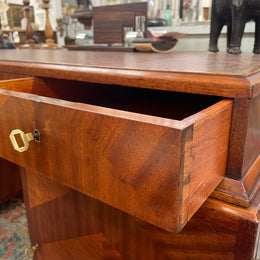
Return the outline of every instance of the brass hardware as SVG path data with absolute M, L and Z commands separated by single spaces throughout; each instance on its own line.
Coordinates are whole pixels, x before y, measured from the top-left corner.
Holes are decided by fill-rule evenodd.
M 14 149 L 15 150 L 19 152 L 23 152 L 28 150 L 29 146 L 29 142 L 35 139 L 32 133 L 29 133 L 25 134 L 22 130 L 18 129 L 15 129 L 14 131 L 13 129 L 9 136 L 10 139 Z M 23 143 L 23 146 L 19 147 L 19 146 L 16 139 L 15 135 L 19 135 Z
M 40 143 L 40 133 L 38 129 L 34 129 L 33 136 L 35 141 Z
M 28 258 L 32 259 L 34 256 L 36 250 L 39 246 L 37 243 L 35 246 L 27 247 L 25 250 L 25 256 Z

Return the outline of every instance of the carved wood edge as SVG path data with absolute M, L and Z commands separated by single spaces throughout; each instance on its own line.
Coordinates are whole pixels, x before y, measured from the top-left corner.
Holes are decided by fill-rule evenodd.
M 217 96 L 221 96 L 227 98 L 252 98 L 252 87 L 251 83 L 246 77 L 235 75 L 212 75 L 209 73 L 187 73 L 175 71 L 145 70 L 129 68 L 111 67 L 93 65 L 83 66 L 79 64 L 72 64 L 38 61 L 25 61 L 21 62 L 13 60 L 4 61 L 0 59 L 0 70 L 3 72 L 11 72 L 15 71 L 21 74 L 44 77 L 61 79 L 82 81 L 105 84 L 119 84 L 125 86 L 138 87 L 161 90 L 181 92 L 186 93 L 201 94 Z
M 252 97 L 255 97 L 259 95 L 260 93 L 260 76 L 258 72 L 257 74 L 257 68 L 258 70 L 260 66 L 259 65 L 257 66 L 256 64 L 255 69 L 255 71 L 249 75 L 247 76 L 247 80 L 251 83 L 252 89 Z
M 243 182 L 240 181 L 227 178 L 224 178 L 224 179 L 216 189 L 211 195 L 211 197 L 219 199 L 224 201 L 230 203 L 244 207 L 249 207 L 250 203 L 249 199 L 244 187 Z
M 240 206 L 245 207 L 249 207 L 252 201 L 257 193 L 260 189 L 260 176 L 259 172 L 260 162 L 260 155 L 259 155 L 247 172 L 241 180 L 237 180 L 231 179 L 226 177 L 211 195 L 212 197 Z

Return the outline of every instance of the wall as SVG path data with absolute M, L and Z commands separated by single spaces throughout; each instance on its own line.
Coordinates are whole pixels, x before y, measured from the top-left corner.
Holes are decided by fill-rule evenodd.
M 44 30 L 45 26 L 45 9 L 44 11 L 41 7 L 42 5 L 42 1 L 40 0 L 30 0 L 30 5 L 34 7 L 35 23 L 39 25 L 40 25 L 40 30 Z M 56 18 L 60 18 L 62 17 L 61 12 L 61 1 L 63 0 L 51 0 L 50 3 L 51 7 L 49 10 L 49 15 L 51 24 L 54 31 L 56 31 L 57 25 Z M 23 5 L 23 1 L 21 0 L 6 0 L 6 3 L 9 4 L 9 3 Z M 59 35 L 57 35 L 58 37 L 59 39 Z
M 149 28 L 154 32 L 163 31 L 161 32 L 176 31 L 186 33 L 186 36 L 180 39 L 174 50 L 177 51 L 200 51 L 208 49 L 209 35 L 210 27 L 209 23 L 201 23 L 196 25 L 190 24 L 175 24 L 171 27 L 165 27 Z M 56 18 L 62 18 L 62 10 L 61 8 L 62 2 L 71 1 L 75 4 L 75 0 L 51 0 L 51 7 L 49 11 L 50 15 L 50 19 L 53 29 L 56 30 L 57 25 Z M 245 34 L 242 41 L 242 51 L 247 51 L 251 52 L 253 48 L 254 34 L 253 36 L 254 28 L 254 23 L 248 23 L 245 30 Z M 30 5 L 34 6 L 35 18 L 36 23 L 45 25 L 45 12 L 41 8 L 42 0 L 31 0 Z M 223 30 L 223 33 L 219 40 L 219 49 L 224 52 L 226 48 L 226 39 L 225 30 Z M 7 0 L 6 3 L 22 4 L 22 0 Z M 59 44 L 64 44 L 64 40 L 63 37 L 59 37 L 59 32 L 57 35 Z M 100 4 L 108 0 L 95 0 Z M 95 1 L 95 5 L 97 4 Z
M 174 51 L 207 51 L 209 42 L 210 23 L 205 24 L 198 24 L 194 25 L 188 24 L 176 24 L 171 27 L 154 27 L 149 29 L 154 33 L 158 32 L 164 33 L 172 31 L 181 32 L 186 34 L 183 38 L 179 39 Z M 241 45 L 241 50 L 244 52 L 250 52 L 253 50 L 254 40 L 254 35 L 255 23 L 247 23 Z M 223 31 L 220 38 L 219 37 L 219 42 L 218 46 L 220 51 L 226 51 L 226 28 L 223 28 Z

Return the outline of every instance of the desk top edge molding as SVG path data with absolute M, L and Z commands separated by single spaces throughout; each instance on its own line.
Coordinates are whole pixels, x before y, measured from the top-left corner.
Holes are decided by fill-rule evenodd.
M 96 52 L 84 52 L 85 63 L 77 57 L 83 52 L 55 51 L 65 55 L 69 54 L 67 59 L 61 55 L 52 57 L 54 52 L 42 51 L 41 55 L 30 55 L 30 52 L 25 52 L 17 49 L 14 54 L 8 50 L 1 53 L 0 66 L 1 71 L 27 75 L 81 81 L 105 84 L 111 84 L 154 89 L 197 94 L 220 96 L 230 98 L 252 98 L 260 93 L 260 65 L 249 66 L 249 69 L 241 69 L 239 66 L 226 72 L 220 71 L 221 61 L 227 68 L 226 56 L 222 56 L 219 60 L 219 64 L 215 70 L 213 65 L 209 65 L 213 70 L 202 68 L 207 65 L 205 60 L 208 56 L 203 52 L 204 55 L 202 60 L 205 64 L 197 69 L 195 65 L 189 65 L 186 69 L 180 70 L 181 67 L 185 68 L 187 61 L 183 60 L 184 64 L 178 67 L 175 63 L 169 65 L 167 70 L 163 64 L 165 57 L 167 58 L 166 63 L 170 62 L 169 56 L 163 55 L 153 56 L 154 59 L 163 58 L 163 60 L 158 60 L 158 63 L 150 65 L 151 61 L 151 54 L 131 54 L 132 56 L 126 53 L 120 53 L 119 59 L 123 58 L 127 60 L 133 58 L 129 65 L 122 62 L 110 62 L 107 60 L 98 65 L 98 60 L 102 61 L 104 53 Z M 113 59 L 116 53 L 105 53 L 105 59 Z M 179 57 L 180 61 L 184 57 L 189 56 L 189 53 Z M 15 53 L 22 55 L 19 57 L 13 57 Z M 74 60 L 72 53 L 78 53 Z M 209 53 L 210 63 L 212 63 L 212 57 Z M 253 61 L 258 63 L 258 59 L 254 57 Z M 198 53 L 195 57 L 200 58 L 200 53 Z M 90 61 L 86 60 L 89 56 Z M 71 57 L 70 61 L 66 60 Z M 147 61 L 143 61 L 146 57 Z M 176 57 L 173 54 L 172 58 Z

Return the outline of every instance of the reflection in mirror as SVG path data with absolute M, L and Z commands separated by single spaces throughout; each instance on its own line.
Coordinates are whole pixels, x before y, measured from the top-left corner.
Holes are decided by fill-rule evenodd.
M 62 33 L 63 35 L 60 36 L 64 37 L 65 44 L 67 45 L 74 44 L 77 32 L 83 30 L 83 24 L 82 24 L 76 19 L 71 17 L 73 13 L 77 10 L 78 6 L 77 1 L 75 0 L 62 0 L 62 20 L 61 22 L 64 28 L 64 32 L 63 30 Z
M 208 22 L 210 21 L 211 5 L 211 0 L 147 0 L 148 4 L 148 18 L 162 18 L 167 20 L 169 27 L 173 24 L 188 23 L 195 23 Z M 141 2 L 146 2 L 143 0 L 92 0 L 93 6 L 102 6 L 111 5 L 132 3 Z M 62 3 L 71 6 L 77 6 L 77 3 L 80 2 L 84 3 L 87 0 L 80 0 L 82 1 L 74 0 L 62 0 Z M 83 3 L 81 7 L 83 9 Z
M 151 17 L 163 18 L 167 20 L 167 14 L 170 10 L 173 20 L 173 24 L 188 23 L 209 22 L 210 18 L 211 6 L 211 0 L 149 0 L 149 11 L 148 16 Z
M 210 19 L 210 11 L 211 1 L 209 0 L 180 0 L 180 2 L 179 15 L 182 22 L 200 22 L 209 21 Z
M 148 2 L 148 12 L 147 14 L 148 18 L 157 18 L 155 19 L 149 19 L 149 26 L 152 32 L 156 34 L 156 30 L 160 30 L 165 32 L 173 30 L 179 31 L 187 33 L 188 28 L 178 27 L 180 25 L 185 25 L 189 26 L 195 24 L 205 23 L 209 24 L 211 8 L 211 0 L 136 0 L 91 0 L 93 7 L 123 4 L 143 2 Z M 65 44 L 69 45 L 74 44 L 78 45 L 87 44 L 93 44 L 93 28 L 86 28 L 78 19 L 74 18 L 72 14 L 78 9 L 84 9 L 84 0 L 62 0 L 62 19 L 61 23 L 63 24 L 65 40 Z M 158 27 L 151 27 L 155 25 L 151 21 L 155 22 Z M 165 25 L 168 26 L 161 29 L 158 28 Z

